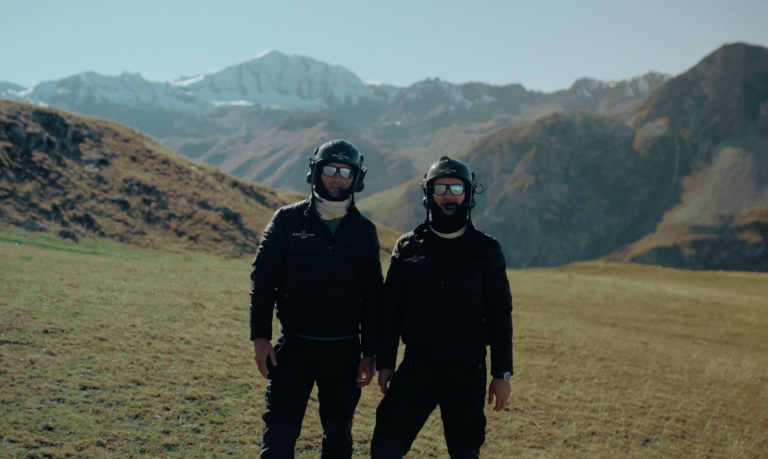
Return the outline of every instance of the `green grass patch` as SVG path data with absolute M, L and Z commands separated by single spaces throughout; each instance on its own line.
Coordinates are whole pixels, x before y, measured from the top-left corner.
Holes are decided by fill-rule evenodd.
M 87 236 L 81 238 L 79 243 L 70 240 L 59 238 L 48 233 L 27 232 L 19 228 L 2 225 L 0 229 L 0 246 L 5 245 L 21 246 L 25 245 L 38 248 L 66 252 L 76 254 L 137 260 L 161 260 L 176 263 L 192 263 L 210 266 L 221 266 L 234 261 L 218 257 L 191 252 L 174 253 L 170 252 L 143 250 L 138 250 L 133 247 L 113 241 Z M 21 258 L 25 261 L 35 261 L 35 257 L 27 255 Z M 235 263 L 242 262 L 244 260 L 234 260 Z
M 256 457 L 260 448 L 266 383 L 257 373 L 248 336 L 249 262 L 196 255 L 141 252 L 115 244 L 111 253 L 93 243 L 97 255 L 48 248 L 34 243 L 51 236 L 31 235 L 32 244 L 0 243 L 0 457 Z M 760 457 L 767 451 L 768 393 L 768 274 L 687 272 L 640 266 L 594 263 L 557 269 L 508 271 L 515 300 L 515 361 L 511 405 L 498 414 L 487 410 L 487 435 L 481 458 L 698 457 Z M 373 385 L 364 389 L 354 424 L 355 457 L 367 457 L 381 393 Z M 447 458 L 441 420 L 436 410 L 417 439 L 408 458 Z M 318 457 L 323 434 L 318 414 L 317 392 L 311 394 L 296 457 Z

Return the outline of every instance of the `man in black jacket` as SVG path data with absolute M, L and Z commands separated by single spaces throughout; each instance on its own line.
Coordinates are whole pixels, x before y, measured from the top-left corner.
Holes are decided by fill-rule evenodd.
M 310 171 L 306 180 L 313 186 L 310 199 L 279 209 L 264 231 L 251 271 L 250 321 L 255 360 L 262 375 L 269 380 L 263 417 L 265 425 L 261 458 L 292 458 L 311 390 L 317 383 L 320 417 L 323 428 L 322 458 L 350 458 L 352 454 L 352 418 L 360 396 L 361 387 L 368 385 L 374 376 L 375 326 L 382 279 L 377 232 L 374 224 L 360 214 L 354 205 L 353 192 L 362 190 L 366 169 L 359 151 L 347 141 L 337 140 L 322 144 L 310 159 Z M 272 312 L 276 305 L 281 334 L 276 346 L 272 348 Z
M 484 440 L 486 420 L 484 413 L 486 374 L 486 346 L 490 344 L 492 381 L 488 388 L 488 404 L 495 402 L 495 410 L 500 411 L 507 403 L 510 392 L 509 380 L 512 373 L 512 301 L 501 247 L 495 239 L 474 228 L 470 219 L 470 211 L 474 205 L 473 195 L 481 186 L 474 181 L 474 175 L 464 163 L 447 157 L 443 157 L 429 168 L 422 184 L 428 219 L 398 240 L 392 255 L 384 289 L 377 354 L 380 388 L 385 395 L 378 408 L 371 450 L 373 459 L 401 458 L 408 452 L 413 441 L 436 406 L 440 406 L 448 452 L 452 459 L 477 458 Z M 398 370 L 394 371 L 400 337 L 406 346 L 404 358 Z

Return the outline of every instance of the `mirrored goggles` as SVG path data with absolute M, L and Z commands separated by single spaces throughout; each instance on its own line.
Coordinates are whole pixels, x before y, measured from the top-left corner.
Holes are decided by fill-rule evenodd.
M 326 165 L 322 167 L 322 174 L 328 177 L 332 177 L 338 172 L 341 178 L 346 179 L 352 178 L 355 175 L 352 169 L 348 167 L 339 167 Z
M 444 195 L 449 188 L 452 195 L 460 195 L 464 193 L 465 187 L 459 184 L 448 185 L 442 184 L 432 185 L 434 195 Z

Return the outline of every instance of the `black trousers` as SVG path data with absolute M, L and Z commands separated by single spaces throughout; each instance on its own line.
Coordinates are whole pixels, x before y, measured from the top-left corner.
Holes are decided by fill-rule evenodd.
M 269 382 L 266 394 L 266 409 L 262 416 L 265 425 L 261 458 L 293 458 L 295 444 L 300 432 L 309 397 L 315 383 L 318 387 L 319 413 L 324 432 L 321 458 L 350 458 L 354 449 L 351 433 L 352 419 L 362 391 L 355 385 L 361 354 L 359 338 L 331 341 L 312 340 L 292 335 L 282 335 L 275 347 L 277 367 L 267 360 Z
M 377 409 L 376 422 L 371 448 L 373 459 L 400 458 L 410 450 L 412 443 L 434 409 L 440 407 L 448 453 L 453 458 L 476 458 L 485 439 L 486 418 L 484 412 L 487 377 L 485 359 L 445 360 L 409 357 L 406 351 L 406 356 L 397 371 L 387 393 Z

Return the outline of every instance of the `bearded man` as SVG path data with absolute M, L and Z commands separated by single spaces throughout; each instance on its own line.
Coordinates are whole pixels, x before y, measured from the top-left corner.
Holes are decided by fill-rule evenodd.
M 486 346 L 491 348 L 491 382 L 487 390 L 489 405 L 495 402 L 494 411 L 501 411 L 506 405 L 511 391 L 509 380 L 512 374 L 512 299 L 506 274 L 504 257 L 498 241 L 473 227 L 470 217 L 475 195 L 481 188 L 468 166 L 458 160 L 443 157 L 429 168 L 422 183 L 427 219 L 399 239 L 393 252 L 384 288 L 377 357 L 380 388 L 385 395 L 378 408 L 371 450 L 373 459 L 402 458 L 410 449 L 412 443 L 434 409 L 440 407 L 448 453 L 452 459 L 477 458 L 485 438 Z M 404 358 L 395 373 L 395 366 L 400 338 L 405 344 Z

